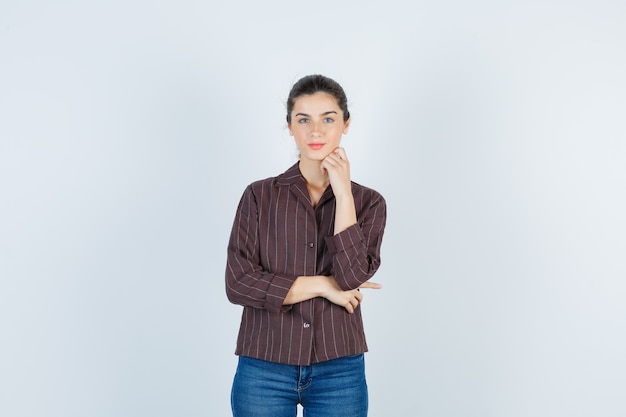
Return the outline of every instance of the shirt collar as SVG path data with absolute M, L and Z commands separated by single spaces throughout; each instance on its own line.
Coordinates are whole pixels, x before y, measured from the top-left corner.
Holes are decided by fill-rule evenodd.
M 306 184 L 303 176 L 299 168 L 299 161 L 298 161 L 284 172 L 284 173 L 278 176 L 275 183 L 279 186 L 287 186 L 295 184 Z
M 306 181 L 299 168 L 299 162 L 297 162 L 293 165 L 282 174 L 276 177 L 276 182 L 274 183 L 278 186 L 293 186 L 292 191 L 299 197 L 310 203 L 310 197 L 306 185 Z M 322 195 L 317 205 L 319 207 L 328 201 L 333 199 L 334 195 L 331 186 L 329 185 Z

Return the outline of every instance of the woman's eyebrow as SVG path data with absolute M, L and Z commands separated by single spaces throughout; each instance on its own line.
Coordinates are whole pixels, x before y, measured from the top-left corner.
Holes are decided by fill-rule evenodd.
M 335 111 L 328 111 L 321 114 L 319 115 L 321 116 L 325 116 L 331 114 L 337 114 L 337 112 Z M 294 116 L 298 116 L 309 117 L 311 116 L 308 114 L 302 113 L 298 113 Z

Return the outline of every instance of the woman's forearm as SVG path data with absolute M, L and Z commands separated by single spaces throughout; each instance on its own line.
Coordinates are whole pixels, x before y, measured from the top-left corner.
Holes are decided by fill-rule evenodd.
M 334 277 L 330 276 L 299 276 L 294 282 L 285 299 L 282 305 L 291 305 L 317 297 L 324 297 L 329 301 L 346 309 L 347 313 L 353 313 L 362 300 L 363 296 L 359 289 L 344 291 L 340 289 Z M 380 284 L 369 282 L 363 283 L 359 288 L 368 288 L 377 289 L 381 288 Z
M 336 235 L 357 223 L 356 211 L 353 196 L 350 194 L 343 197 L 336 197 L 336 204 L 334 228 L 334 234 Z
M 323 296 L 327 293 L 329 286 L 328 277 L 324 276 L 299 276 L 295 280 L 283 302 L 283 305 L 290 305 L 311 299 L 317 297 Z

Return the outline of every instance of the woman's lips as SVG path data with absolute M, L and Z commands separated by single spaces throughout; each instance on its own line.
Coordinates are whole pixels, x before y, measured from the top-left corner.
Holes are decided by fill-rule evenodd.
M 322 148 L 325 144 L 323 143 L 309 143 L 308 146 L 313 150 L 318 150 Z

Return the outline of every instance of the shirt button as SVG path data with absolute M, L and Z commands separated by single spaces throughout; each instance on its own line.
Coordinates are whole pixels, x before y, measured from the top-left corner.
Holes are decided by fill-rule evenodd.
M 315 246 L 313 242 L 310 242 L 307 244 L 309 248 L 313 248 Z
M 310 328 L 310 323 L 306 323 L 306 321 L 303 325 L 304 328 Z

